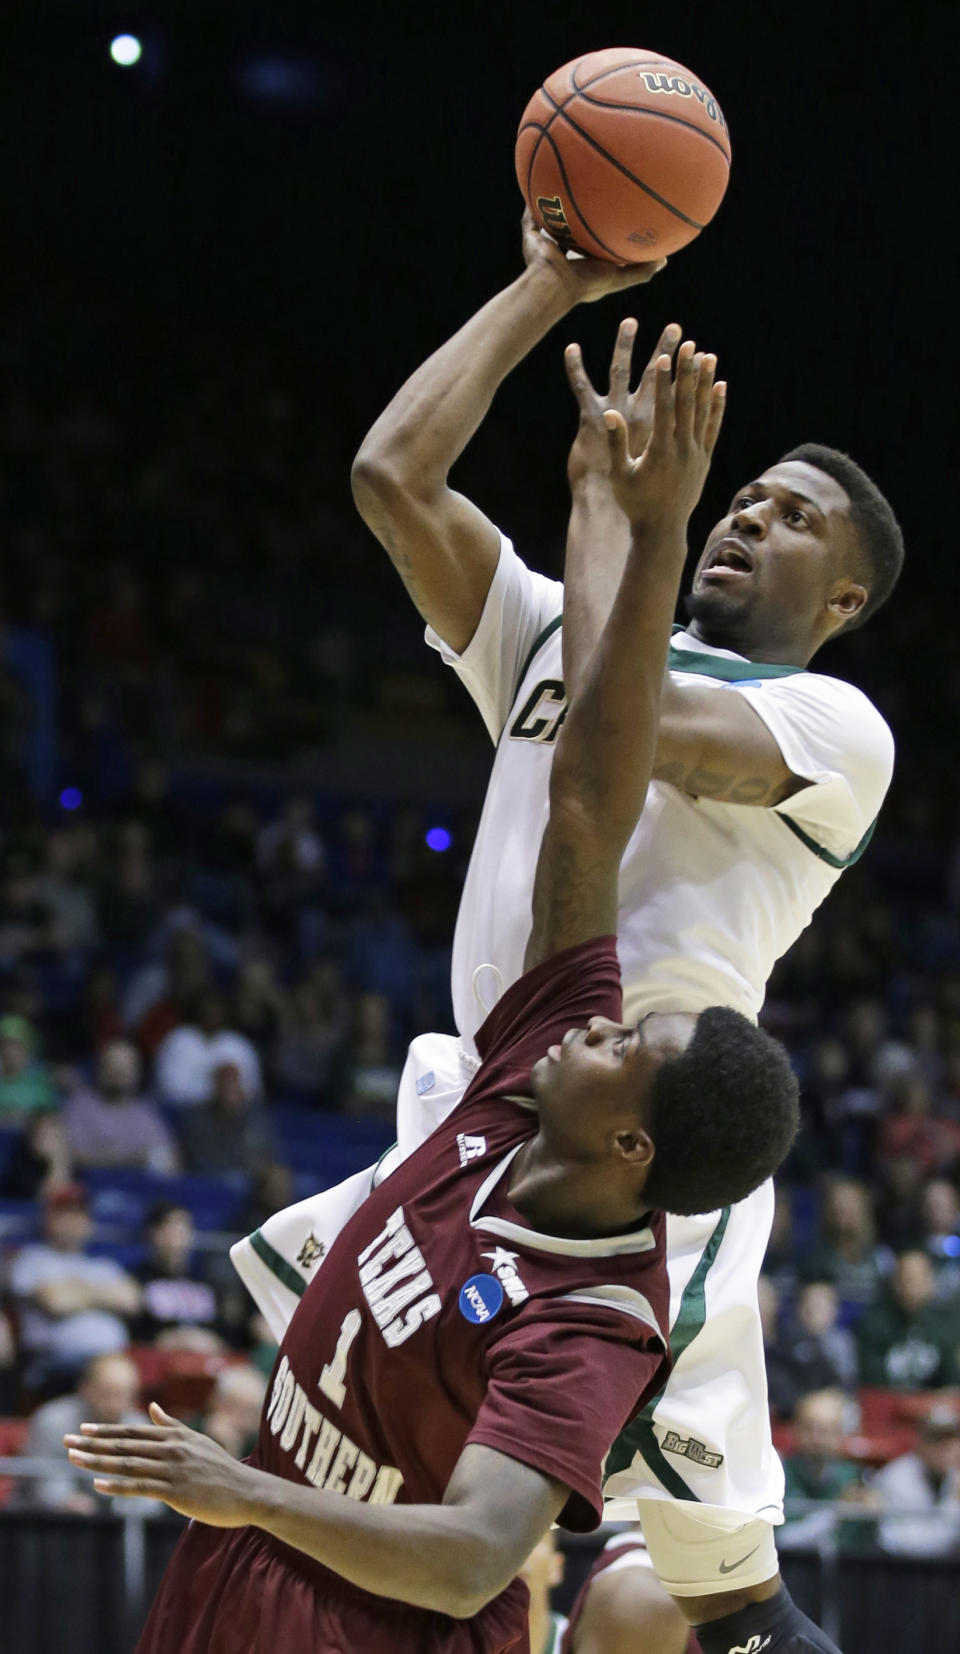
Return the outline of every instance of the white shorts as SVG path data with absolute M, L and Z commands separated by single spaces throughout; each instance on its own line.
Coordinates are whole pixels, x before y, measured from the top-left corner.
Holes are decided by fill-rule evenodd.
M 607 1519 L 637 1520 L 637 1500 L 669 1502 L 671 1509 L 709 1507 L 775 1525 L 783 1521 L 783 1472 L 771 1438 L 757 1283 L 773 1217 L 773 1185 L 768 1182 L 737 1206 L 699 1218 L 668 1217 L 666 1226 L 673 1368 L 664 1391 L 631 1424 L 611 1450 L 606 1469 Z M 280 1213 L 230 1250 L 232 1259 L 279 1342 L 299 1298 L 333 1239 L 376 1181 L 409 1154 L 458 1103 L 478 1064 L 452 1036 L 429 1034 L 412 1041 L 398 1095 L 398 1146 L 382 1164 Z

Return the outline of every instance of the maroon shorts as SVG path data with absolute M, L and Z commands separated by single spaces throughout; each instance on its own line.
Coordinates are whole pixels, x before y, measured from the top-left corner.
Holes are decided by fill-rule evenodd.
M 222 1530 L 192 1522 L 185 1533 L 166 1572 L 135 1654 L 462 1654 L 529 1654 L 526 1618 L 527 1592 L 517 1580 L 472 1620 L 463 1621 L 366 1593 L 253 1528 Z

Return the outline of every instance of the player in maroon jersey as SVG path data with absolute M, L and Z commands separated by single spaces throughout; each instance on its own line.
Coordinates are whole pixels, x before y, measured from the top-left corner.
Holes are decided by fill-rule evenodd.
M 735 1012 L 718 1008 L 692 1016 L 649 1015 L 638 1028 L 623 1027 L 615 936 L 618 866 L 650 781 L 669 632 L 684 558 L 687 520 L 700 494 L 722 418 L 724 388 L 714 385 L 715 361 L 683 345 L 674 382 L 669 357 L 660 358 L 653 432 L 642 459 L 630 461 L 622 419 L 609 414 L 615 487 L 632 524 L 633 547 L 612 613 L 557 745 L 524 976 L 505 994 L 476 1037 L 483 1063 L 454 1113 L 350 1219 L 299 1305 L 281 1347 L 251 1464 L 238 1464 L 207 1438 L 154 1410 L 151 1426 L 89 1428 L 67 1441 L 73 1463 L 94 1472 L 100 1492 L 156 1496 L 193 1518 L 162 1585 L 140 1644 L 141 1654 L 232 1654 L 290 1648 L 317 1654 L 525 1654 L 526 1591 L 515 1574 L 552 1521 L 578 1531 L 597 1525 L 602 1461 L 616 1433 L 665 1378 L 667 1302 L 662 1210 L 702 1211 L 744 1196 L 774 1171 L 794 1135 L 797 1087 L 782 1049 Z

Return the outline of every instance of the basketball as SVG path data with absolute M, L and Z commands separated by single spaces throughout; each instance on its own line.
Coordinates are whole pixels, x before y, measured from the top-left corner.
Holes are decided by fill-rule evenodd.
M 730 145 L 725 121 L 717 99 L 692 72 L 680 64 L 641 49 L 613 48 L 587 54 L 552 73 L 528 103 L 519 127 L 514 161 L 520 188 L 537 222 L 563 247 L 619 264 L 647 261 L 673 253 L 693 240 L 717 212 L 729 179 Z

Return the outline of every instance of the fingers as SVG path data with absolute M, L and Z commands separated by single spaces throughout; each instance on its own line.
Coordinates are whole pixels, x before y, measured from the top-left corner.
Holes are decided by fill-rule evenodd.
M 628 396 L 632 365 L 633 349 L 638 325 L 635 318 L 630 317 L 623 320 L 618 329 L 611 361 L 609 388 L 610 398 L 622 405 Z
M 98 1478 L 94 1478 L 92 1485 L 96 1492 L 106 1496 L 139 1498 L 144 1497 L 158 1499 L 165 1502 L 171 1502 L 173 1492 L 169 1486 L 147 1478 L 129 1481 Z
M 571 343 L 566 348 L 564 354 L 564 363 L 568 381 L 574 396 L 582 412 L 588 412 L 592 401 L 597 395 L 587 375 L 583 362 L 581 348 L 577 343 Z
M 694 440 L 699 443 L 703 443 L 708 416 L 712 403 L 712 397 L 717 361 L 716 356 L 711 353 L 702 356 L 696 388 L 693 421 L 693 432 Z
M 708 456 L 712 455 L 721 427 L 726 407 L 727 391 L 727 383 L 722 381 L 713 386 L 703 436 L 703 445 Z
M 672 362 L 669 354 L 659 356 L 655 364 L 654 407 L 652 441 L 662 438 L 673 429 L 674 409 L 674 388 L 672 380 Z
M 107 1476 L 125 1481 L 147 1477 L 159 1482 L 169 1484 L 169 1471 L 163 1462 L 159 1462 L 153 1457 L 129 1454 L 117 1457 L 108 1465 L 104 1464 L 100 1455 L 71 1449 L 68 1455 L 70 1462 L 78 1468 L 97 1473 L 101 1477 Z
M 686 339 L 680 347 L 677 358 L 674 395 L 676 437 L 684 443 L 692 438 L 697 387 L 700 365 L 694 342 Z
M 667 260 L 664 258 L 659 260 L 623 266 L 616 271 L 616 278 L 608 290 L 613 291 L 619 291 L 638 284 L 647 283 L 666 266 Z
M 75 1463 L 87 1458 L 97 1460 L 103 1458 L 112 1458 L 132 1453 L 154 1460 L 162 1460 L 177 1450 L 169 1437 L 162 1440 L 135 1440 L 130 1433 L 96 1439 L 73 1436 L 63 1437 L 68 1450 L 68 1455 Z
M 629 469 L 630 463 L 627 426 L 622 414 L 613 410 L 607 410 L 604 415 L 604 422 L 607 428 L 613 474 L 622 475 Z
M 141 1440 L 162 1440 L 169 1439 L 171 1433 L 185 1428 L 174 1420 L 170 1420 L 169 1424 L 133 1424 L 127 1425 L 82 1423 L 81 1428 L 81 1437 L 63 1438 L 69 1441 L 80 1440 L 82 1444 L 97 1438 L 115 1438 L 119 1436 Z
M 664 329 L 657 344 L 646 365 L 642 377 L 640 386 L 636 395 L 639 396 L 646 389 L 652 389 L 656 374 L 657 363 L 661 356 L 665 355 L 672 359 L 682 336 L 682 330 L 679 324 L 670 323 Z

